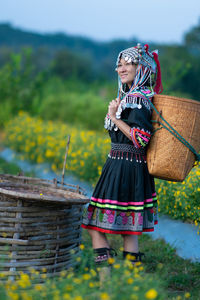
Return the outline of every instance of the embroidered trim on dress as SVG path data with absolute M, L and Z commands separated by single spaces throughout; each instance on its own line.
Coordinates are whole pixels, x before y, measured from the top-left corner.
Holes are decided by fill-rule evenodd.
M 90 205 L 94 206 L 95 207 L 109 209 L 114 209 L 124 211 L 130 210 L 137 211 L 137 212 L 142 210 L 145 209 L 154 207 L 157 201 L 157 197 L 156 194 L 153 194 L 151 199 L 146 199 L 142 202 L 122 202 L 115 200 L 107 199 L 103 199 L 91 197 L 91 200 Z
M 142 130 L 138 128 L 134 127 L 130 129 L 130 135 L 133 143 L 136 148 L 143 148 L 147 146 L 150 140 L 151 136 L 151 132 L 143 129 Z

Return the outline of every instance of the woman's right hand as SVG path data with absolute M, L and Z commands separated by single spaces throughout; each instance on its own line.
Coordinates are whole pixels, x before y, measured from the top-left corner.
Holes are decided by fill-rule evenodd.
M 120 103 L 120 102 L 119 98 L 114 99 L 116 100 L 112 100 L 109 104 L 108 109 L 108 113 L 110 117 L 111 118 L 116 116 L 116 113 L 118 109 L 118 107 Z

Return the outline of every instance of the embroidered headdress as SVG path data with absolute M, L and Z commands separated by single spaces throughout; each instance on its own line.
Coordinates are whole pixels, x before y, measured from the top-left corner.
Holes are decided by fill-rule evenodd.
M 160 63 L 159 63 L 157 50 L 150 52 L 147 44 L 143 46 L 141 44 L 137 44 L 137 46 L 126 49 L 120 52 L 117 59 L 116 65 L 118 66 L 122 57 L 127 63 L 131 63 L 137 65 L 135 78 L 134 79 L 131 88 L 129 89 L 126 84 L 122 84 L 120 77 L 118 77 L 118 84 L 119 82 L 118 91 L 118 98 L 119 96 L 121 101 L 116 114 L 116 118 L 120 119 L 122 111 L 126 108 L 135 108 L 142 109 L 141 101 L 149 110 L 150 108 L 149 104 L 146 98 L 151 99 L 154 95 L 162 92 L 163 88 L 162 89 L 161 74 Z M 105 128 L 109 130 L 113 128 L 118 129 L 115 125 L 110 119 L 108 114 L 105 119 Z
M 157 50 L 151 52 L 149 51 L 149 47 L 147 44 L 143 46 L 142 45 L 138 43 L 136 47 L 132 47 L 124 50 L 119 53 L 116 64 L 117 68 L 122 57 L 126 62 L 136 64 L 137 66 L 135 79 L 131 88 L 129 92 L 133 91 L 133 90 L 142 86 L 146 85 L 146 84 L 149 79 L 150 83 L 150 88 L 153 89 L 154 93 L 158 94 L 162 92 L 161 72 L 160 67 L 160 63 L 159 63 Z M 153 73 L 155 76 L 155 84 L 154 88 L 153 88 L 153 84 L 151 76 Z M 124 93 L 122 85 L 119 78 L 119 88 L 122 93 Z

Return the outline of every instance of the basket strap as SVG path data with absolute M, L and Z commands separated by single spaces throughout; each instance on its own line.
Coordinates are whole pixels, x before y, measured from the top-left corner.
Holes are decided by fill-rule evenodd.
M 159 112 L 154 105 L 150 100 L 144 93 L 140 91 L 145 97 L 147 101 L 148 101 L 150 105 L 155 111 L 163 121 L 163 122 L 167 124 L 167 126 L 159 121 L 152 120 L 152 122 L 161 124 L 162 126 L 172 134 L 181 142 L 192 151 L 195 156 L 195 160 L 198 161 L 200 161 L 200 154 L 197 153 L 193 146 L 178 133 L 164 118 Z

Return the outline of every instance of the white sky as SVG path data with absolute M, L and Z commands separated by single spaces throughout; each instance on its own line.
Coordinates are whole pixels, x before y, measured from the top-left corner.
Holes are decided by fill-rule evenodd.
M 85 36 L 96 40 L 105 41 L 117 38 L 126 38 L 136 37 L 145 42 L 149 41 L 162 42 L 166 43 L 171 42 L 178 43 L 182 42 L 183 34 L 193 26 L 198 25 L 200 14 L 200 0 L 136 0 L 126 0 L 122 1 L 116 0 L 0 0 L 0 23 L 5 22 L 9 22 L 15 26 L 23 29 L 41 32 L 61 32 Z

